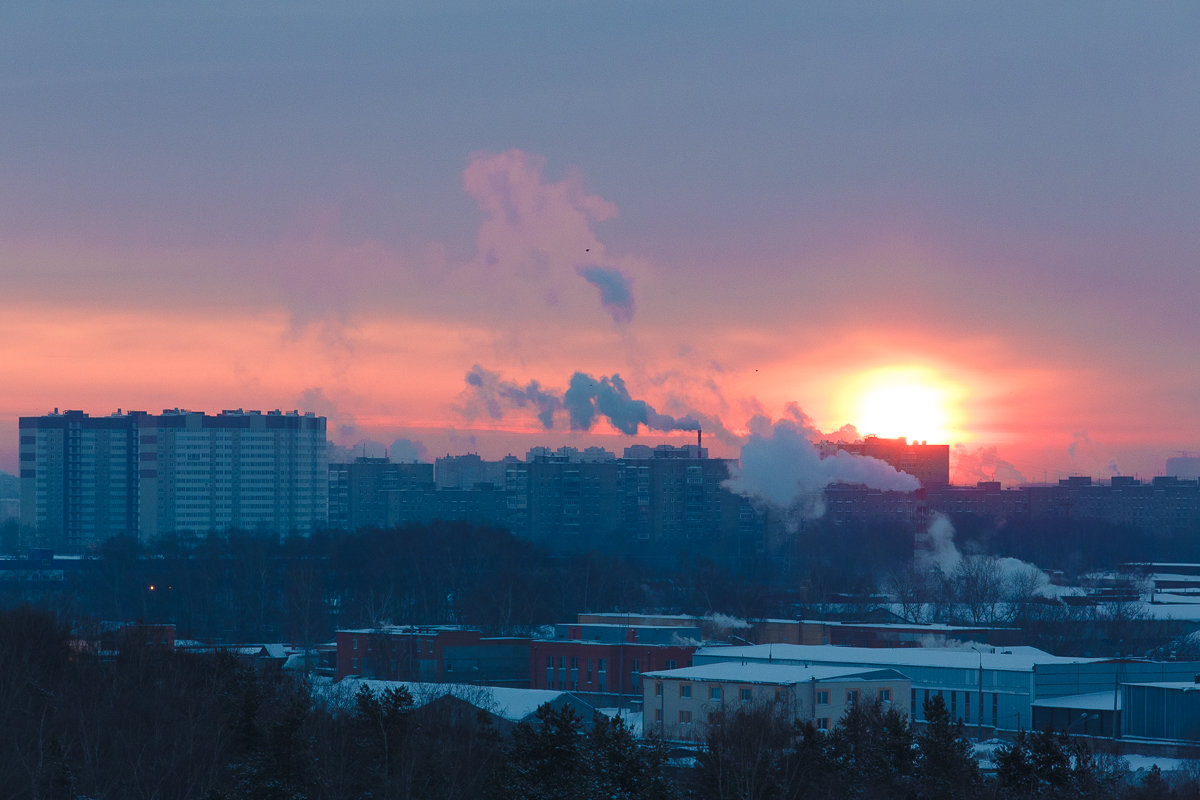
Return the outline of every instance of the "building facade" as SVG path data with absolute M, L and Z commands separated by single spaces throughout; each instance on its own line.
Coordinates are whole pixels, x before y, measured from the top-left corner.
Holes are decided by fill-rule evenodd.
M 929 444 L 922 442 L 908 442 L 905 437 L 889 438 L 867 436 L 858 442 L 822 442 L 819 449 L 824 456 L 831 455 L 838 450 L 882 460 L 896 469 L 916 477 L 925 489 L 949 485 L 949 445 Z
M 329 468 L 329 527 L 340 530 L 357 530 L 364 527 L 384 527 L 395 523 L 390 521 L 393 506 L 403 509 L 406 500 L 431 492 L 434 486 L 433 463 L 393 463 L 389 459 L 360 457 L 349 463 L 330 463 Z M 402 492 L 402 497 L 392 497 Z
M 671 626 L 635 626 L 604 624 L 561 624 L 555 626 L 555 639 L 533 641 L 530 646 L 530 687 L 602 694 L 636 696 L 642 694 L 643 672 L 690 666 L 700 633 L 699 628 Z
M 348 677 L 430 682 L 450 682 L 528 688 L 530 639 L 515 637 L 484 637 L 480 631 L 453 626 L 429 626 L 384 626 L 376 628 L 338 630 L 336 634 L 337 651 L 336 674 L 339 680 Z
M 810 722 L 821 730 L 833 730 L 850 707 L 860 703 L 877 701 L 906 715 L 910 713 L 911 683 L 905 676 L 892 669 L 864 669 L 755 663 L 726 662 L 646 673 L 643 688 L 643 731 L 656 733 L 670 740 L 691 740 L 703 738 L 709 724 L 717 714 L 766 710 L 792 719 Z
M 77 410 L 19 419 L 23 527 L 35 544 L 80 553 L 115 535 L 131 535 L 146 540 L 169 533 L 218 531 L 234 528 L 285 535 L 309 535 L 327 519 L 328 481 L 324 417 L 293 412 L 224 411 L 217 415 L 174 409 L 155 416 L 139 410 L 96 418 Z
M 1160 662 L 1137 659 L 1110 659 L 1057 657 L 1032 647 L 867 648 L 826 645 L 773 645 L 708 647 L 698 650 L 692 659 L 695 665 L 730 662 L 892 669 L 911 680 L 910 706 L 914 720 L 923 720 L 923 703 L 935 696 L 941 697 L 953 718 L 978 731 L 1031 729 L 1035 701 L 1115 690 L 1120 684 L 1179 680 L 1200 674 L 1200 662 Z

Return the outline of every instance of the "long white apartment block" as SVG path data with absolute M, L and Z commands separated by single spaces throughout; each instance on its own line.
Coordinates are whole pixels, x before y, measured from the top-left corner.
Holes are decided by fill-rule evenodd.
M 135 535 L 145 540 L 168 533 L 221 531 L 233 528 L 284 535 L 310 535 L 327 517 L 328 479 L 325 418 L 309 413 L 230 410 L 214 415 L 172 408 L 158 415 L 135 411 L 94 418 L 78 410 L 20 419 L 21 524 L 31 542 L 65 551 L 82 551 L 114 535 Z

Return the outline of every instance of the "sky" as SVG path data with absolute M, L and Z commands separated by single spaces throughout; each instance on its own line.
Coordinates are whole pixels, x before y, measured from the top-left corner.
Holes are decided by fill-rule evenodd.
M 778 3 L 495 0 L 491 2 L 5 3 L 0 25 L 0 470 L 16 471 L 17 418 L 72 407 L 98 416 L 121 410 L 302 409 L 329 416 L 331 440 L 424 458 L 450 453 L 521 454 L 531 446 L 691 443 L 698 425 L 714 455 L 736 456 L 753 426 L 788 419 L 836 436 L 879 434 L 951 444 L 955 481 L 1162 474 L 1166 457 L 1199 452 L 1200 214 L 1200 7 L 1193 3 Z M 606 399 L 641 412 L 612 418 Z

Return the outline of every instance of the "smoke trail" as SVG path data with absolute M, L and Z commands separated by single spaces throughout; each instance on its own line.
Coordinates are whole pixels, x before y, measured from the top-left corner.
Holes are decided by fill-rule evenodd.
M 632 398 L 623 379 L 618 374 L 597 379 L 581 372 L 575 372 L 571 377 L 568 388 L 563 396 L 563 404 L 569 412 L 571 429 L 589 431 L 597 417 L 604 417 L 617 429 L 629 435 L 637 434 L 639 426 L 658 431 L 696 430 L 700 424 L 692 417 L 677 418 L 658 412 L 644 401 Z
M 627 324 L 632 321 L 634 310 L 634 301 L 632 289 L 632 280 L 616 268 L 593 265 L 576 267 L 577 274 L 599 289 L 601 304 L 617 324 Z
M 468 387 L 468 402 L 464 412 L 469 415 L 481 405 L 492 419 L 499 419 L 510 409 L 535 408 L 541 425 L 547 430 L 554 429 L 556 413 L 561 409 L 567 410 L 569 428 L 588 432 L 599 419 L 605 419 L 615 428 L 628 435 L 636 435 L 640 428 L 661 431 L 690 431 L 699 429 L 700 422 L 692 416 L 675 417 L 658 411 L 644 401 L 632 397 L 623 379 L 617 374 L 595 378 L 582 372 L 576 372 L 571 376 L 566 391 L 561 393 L 544 389 L 535 380 L 524 386 L 503 378 L 497 373 L 475 364 L 464 377 Z
M 479 365 L 474 365 L 465 377 L 466 384 L 474 389 L 474 396 L 484 407 L 491 418 L 496 419 L 503 417 L 506 408 L 522 408 L 531 407 L 537 409 L 537 418 L 547 430 L 553 428 L 555 412 L 563 405 L 559 397 L 542 389 L 537 381 L 531 381 L 523 387 L 513 382 L 505 380 L 497 373 L 485 369 Z

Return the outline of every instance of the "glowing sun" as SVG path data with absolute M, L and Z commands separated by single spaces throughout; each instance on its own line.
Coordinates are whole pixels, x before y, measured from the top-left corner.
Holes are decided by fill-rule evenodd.
M 955 438 L 956 414 L 953 407 L 958 392 L 955 387 L 930 371 L 921 369 L 890 369 L 876 371 L 860 376 L 851 391 L 856 399 L 847 405 L 852 411 L 854 424 L 862 435 L 876 435 L 882 437 L 906 437 L 910 440 L 944 444 Z

